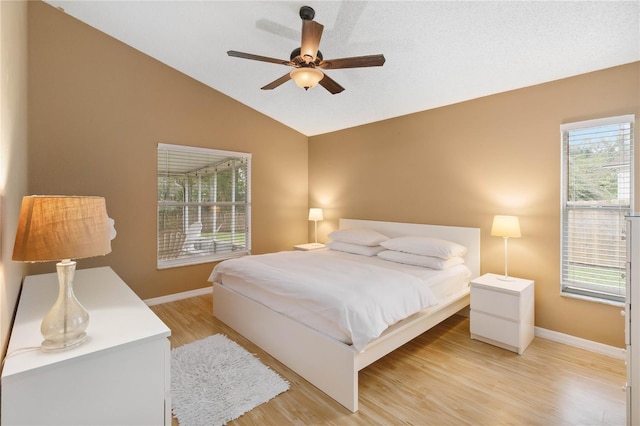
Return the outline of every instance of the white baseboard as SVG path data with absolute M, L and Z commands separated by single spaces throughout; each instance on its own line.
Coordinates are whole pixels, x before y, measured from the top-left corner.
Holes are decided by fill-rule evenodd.
M 535 327 L 535 336 L 543 338 L 571 346 L 576 347 L 604 355 L 619 359 L 625 359 L 626 355 L 625 349 L 615 347 L 569 335 L 538 327 Z M 207 294 L 212 293 L 212 286 L 203 288 L 164 296 L 143 300 L 149 306 L 166 303 Z M 464 315 L 463 310 L 459 313 Z
M 203 288 L 184 292 L 148 299 L 145 299 L 144 302 L 149 306 L 166 303 L 198 296 L 208 294 L 212 292 L 212 286 Z
M 554 341 L 560 343 L 594 352 L 615 358 L 624 360 L 626 357 L 626 353 L 625 349 L 620 348 L 607 345 L 592 341 L 569 335 L 538 327 L 535 327 L 535 336 Z

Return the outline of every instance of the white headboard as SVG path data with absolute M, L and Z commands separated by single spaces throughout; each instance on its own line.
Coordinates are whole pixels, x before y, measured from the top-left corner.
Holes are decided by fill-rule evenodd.
M 480 276 L 480 229 L 476 228 L 449 226 L 377 221 L 340 218 L 339 223 L 339 229 L 364 228 L 375 230 L 391 238 L 401 236 L 420 236 L 437 238 L 452 241 L 467 247 L 468 250 L 465 256 L 465 263 L 472 273 L 472 279 Z

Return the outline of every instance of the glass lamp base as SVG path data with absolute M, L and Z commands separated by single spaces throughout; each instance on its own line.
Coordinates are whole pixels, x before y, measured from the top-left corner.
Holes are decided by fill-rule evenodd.
M 58 273 L 59 289 L 57 300 L 42 321 L 41 330 L 44 340 L 41 346 L 43 352 L 61 351 L 75 347 L 86 341 L 87 337 L 86 331 L 89 321 L 89 314 L 76 298 L 73 289 L 73 284 L 76 262 L 66 259 L 56 264 Z
M 41 345 L 41 352 L 52 352 L 61 351 L 75 347 L 80 345 L 86 341 L 88 336 L 85 331 L 78 336 L 72 339 L 59 341 L 55 340 L 44 340 Z

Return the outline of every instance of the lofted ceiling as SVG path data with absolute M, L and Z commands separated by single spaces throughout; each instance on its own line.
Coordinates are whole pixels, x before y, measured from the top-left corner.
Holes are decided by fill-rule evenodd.
M 640 1 L 292 1 L 75 1 L 48 0 L 49 4 L 150 56 L 307 136 L 311 136 L 369 123 L 640 60 Z M 300 46 L 301 22 L 298 9 L 305 4 L 315 8 L 315 20 L 325 26 L 319 48 L 326 59 L 383 53 L 387 62 L 381 67 L 328 70 L 327 74 L 347 90 L 334 96 L 319 86 L 304 92 L 291 80 L 273 90 L 259 89 L 293 69 L 282 65 L 230 57 L 225 52 L 233 50 L 287 60 L 291 51 Z

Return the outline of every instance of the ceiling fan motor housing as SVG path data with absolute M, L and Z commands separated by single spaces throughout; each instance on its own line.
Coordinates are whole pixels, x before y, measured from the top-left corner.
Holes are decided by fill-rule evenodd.
M 290 56 L 290 60 L 296 64 L 296 66 L 302 65 L 306 65 L 306 63 L 302 57 L 301 54 L 301 48 L 296 48 L 291 52 Z M 323 56 L 320 50 L 318 50 L 316 54 L 316 59 L 313 63 L 316 67 L 323 60 Z
M 309 6 L 302 6 L 300 9 L 299 14 L 301 19 L 306 20 L 313 20 L 315 16 L 315 12 L 314 9 Z

